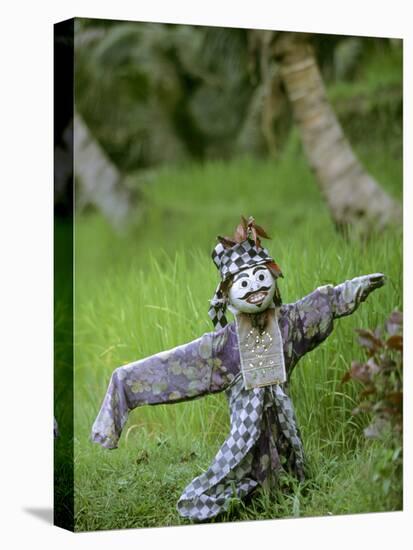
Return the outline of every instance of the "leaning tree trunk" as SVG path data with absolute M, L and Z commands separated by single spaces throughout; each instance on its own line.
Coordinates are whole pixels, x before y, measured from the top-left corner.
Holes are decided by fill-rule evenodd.
M 280 64 L 280 72 L 293 112 L 294 118 L 299 130 L 305 153 L 314 172 L 321 190 L 327 202 L 333 219 L 339 230 L 344 230 L 349 226 L 355 226 L 364 234 L 368 234 L 373 230 L 380 230 L 394 222 L 400 222 L 402 214 L 401 206 L 390 197 L 363 167 L 354 153 L 328 100 L 323 81 L 313 50 L 306 36 L 298 33 L 282 33 L 277 36 L 275 44 L 275 54 Z
M 81 204 L 92 204 L 99 209 L 115 228 L 119 229 L 123 228 L 131 217 L 133 202 L 130 190 L 125 186 L 122 175 L 118 169 L 110 160 L 100 145 L 94 138 L 79 113 L 75 113 L 74 120 L 74 172 L 80 187 L 81 195 L 78 199 Z

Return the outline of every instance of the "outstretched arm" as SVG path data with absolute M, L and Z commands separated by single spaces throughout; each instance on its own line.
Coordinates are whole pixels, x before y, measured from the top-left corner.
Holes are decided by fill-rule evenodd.
M 376 289 L 384 285 L 385 281 L 385 276 L 379 272 L 371 275 L 362 276 L 349 280 L 335 287 L 333 296 L 332 305 L 334 318 L 338 318 L 352 314 L 363 301 L 365 301 L 369 294 Z
M 326 339 L 333 329 L 333 321 L 338 318 L 352 314 L 371 292 L 384 285 L 385 277 L 381 272 L 369 275 L 357 277 L 346 281 L 336 286 L 328 285 L 320 287 L 292 305 L 289 314 L 291 328 L 290 332 L 292 341 L 293 365 L 306 353 L 313 349 Z
M 123 428 L 127 420 L 129 411 L 137 407 L 147 404 L 151 405 L 173 403 L 191 399 L 226 389 L 233 377 L 218 358 L 222 354 L 226 341 L 217 333 L 206 333 L 201 337 L 189 343 L 118 368 L 113 373 L 99 413 L 92 427 L 91 440 L 107 448 L 116 448 Z

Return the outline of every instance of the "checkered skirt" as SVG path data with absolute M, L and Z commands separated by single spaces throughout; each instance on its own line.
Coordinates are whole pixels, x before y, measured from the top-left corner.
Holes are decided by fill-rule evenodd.
M 231 427 L 229 436 L 219 450 L 209 468 L 186 487 L 177 504 L 177 509 L 181 516 L 195 520 L 205 520 L 211 518 L 228 509 L 231 498 L 243 498 L 260 484 L 254 476 L 253 467 L 254 456 L 253 449 L 264 429 L 263 415 L 266 402 L 268 398 L 275 408 L 279 426 L 293 451 L 295 459 L 295 470 L 299 478 L 303 476 L 303 451 L 301 441 L 298 434 L 291 400 L 285 393 L 279 385 L 249 390 L 244 390 L 242 377 L 238 377 L 235 382 L 227 391 L 229 402 Z

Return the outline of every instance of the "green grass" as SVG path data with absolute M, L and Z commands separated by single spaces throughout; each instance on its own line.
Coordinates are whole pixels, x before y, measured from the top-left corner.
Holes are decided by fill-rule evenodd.
M 352 361 L 362 356 L 353 330 L 358 327 L 376 327 L 395 308 L 402 309 L 402 241 L 400 231 L 389 232 L 366 243 L 348 242 L 336 234 L 313 178 L 294 139 L 279 162 L 244 159 L 162 170 L 143 190 L 145 204 L 133 228 L 124 235 L 115 235 L 105 221 L 96 214 L 78 216 L 76 225 L 75 350 L 75 440 L 76 530 L 89 530 L 184 524 L 174 507 L 184 487 L 208 465 L 224 439 L 228 429 L 227 403 L 223 394 L 184 403 L 135 409 L 131 414 L 117 450 L 107 451 L 88 441 L 91 427 L 115 367 L 191 340 L 212 329 L 207 316 L 208 302 L 219 278 L 209 256 L 218 234 L 231 234 L 240 214 L 255 216 L 274 238 L 266 243 L 285 275 L 279 286 L 284 302 L 293 302 L 323 283 L 336 283 L 358 275 L 380 271 L 388 275 L 388 284 L 370 297 L 353 316 L 340 320 L 328 341 L 305 357 L 293 372 L 291 389 L 312 475 L 302 487 L 291 479 L 288 490 L 257 493 L 247 506 L 237 501 L 219 521 L 357 513 L 401 508 L 400 481 L 395 474 L 391 479 L 391 491 L 383 491 L 381 483 L 372 481 L 383 446 L 363 440 L 362 431 L 366 419 L 351 416 L 357 389 L 350 384 L 342 385 L 339 380 Z M 385 155 L 390 192 L 401 197 L 401 173 L 399 162 Z

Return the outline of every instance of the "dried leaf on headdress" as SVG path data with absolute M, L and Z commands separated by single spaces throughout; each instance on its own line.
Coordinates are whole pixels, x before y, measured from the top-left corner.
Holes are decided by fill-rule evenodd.
M 259 237 L 270 239 L 270 238 L 264 229 L 260 226 L 255 223 L 255 219 L 251 216 L 247 219 L 243 216 L 241 216 L 241 220 L 235 230 L 234 236 L 233 238 L 227 237 L 218 237 L 218 240 L 222 243 L 224 247 L 228 248 L 233 246 L 238 243 L 240 243 L 250 238 L 253 240 L 257 248 L 261 248 L 261 241 Z
M 258 235 L 259 235 L 264 238 L 271 239 L 271 238 L 261 226 L 255 224 L 255 229 Z
M 269 262 L 267 265 L 267 266 L 273 273 L 276 277 L 280 277 L 282 278 L 284 277 L 282 271 L 280 267 L 277 263 L 273 262 Z
M 247 239 L 248 234 L 247 231 L 247 221 L 242 215 L 241 217 L 241 222 L 237 227 L 235 231 L 234 236 L 235 241 L 239 243 Z
M 230 248 L 232 247 L 237 243 L 228 237 L 226 237 L 218 236 L 217 239 L 225 248 Z
M 247 237 L 251 236 L 256 246 L 259 248 L 261 247 L 261 242 L 259 237 L 270 238 L 265 231 L 261 226 L 257 225 L 254 218 L 250 216 L 248 220 L 246 229 Z M 245 225 L 246 220 L 242 216 L 242 221 Z

